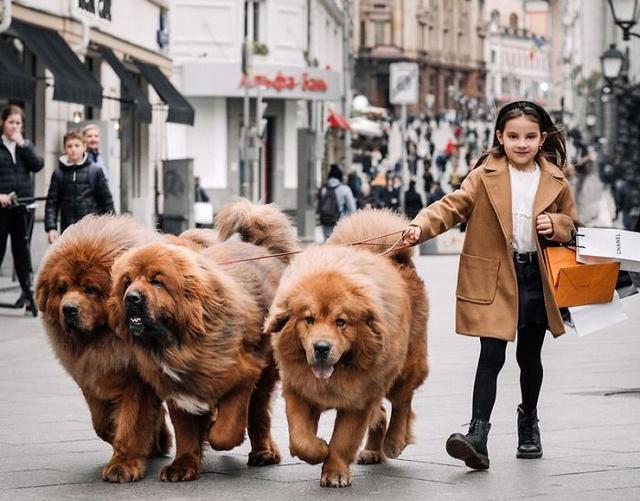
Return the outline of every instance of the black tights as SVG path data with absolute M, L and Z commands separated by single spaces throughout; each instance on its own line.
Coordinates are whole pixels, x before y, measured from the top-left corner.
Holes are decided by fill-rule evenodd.
M 516 354 L 518 364 L 520 368 L 520 382 L 523 409 L 527 414 L 536 409 L 543 376 L 543 369 L 541 361 L 541 351 L 547 326 L 540 324 L 529 323 L 518 329 L 517 349 Z M 475 380 L 473 396 L 473 418 L 489 421 L 496 396 L 497 377 L 504 364 L 507 341 L 491 338 L 481 338 L 481 348 Z
M 19 208 L 11 209 L 0 209 L 0 265 L 1 265 L 6 251 L 7 239 L 10 235 L 11 241 L 11 247 L 16 274 L 23 291 L 29 291 L 31 286 L 31 260 L 26 235 L 29 230 L 29 218 L 32 214 L 27 213 L 25 209 Z

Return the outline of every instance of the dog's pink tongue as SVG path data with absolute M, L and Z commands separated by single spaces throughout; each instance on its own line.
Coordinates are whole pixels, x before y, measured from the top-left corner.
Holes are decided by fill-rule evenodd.
M 331 365 L 322 363 L 316 363 L 311 366 L 314 376 L 319 379 L 328 379 L 332 374 L 335 368 Z

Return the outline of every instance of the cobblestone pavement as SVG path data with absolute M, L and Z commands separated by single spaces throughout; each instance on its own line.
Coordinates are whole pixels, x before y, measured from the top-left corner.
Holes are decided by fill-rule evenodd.
M 39 322 L 14 310 L 0 310 L 0 499 L 242 499 L 356 499 L 433 500 L 560 499 L 567 500 L 640 499 L 640 321 L 637 314 L 626 323 L 607 331 L 583 338 L 568 335 L 554 341 L 549 335 L 544 348 L 545 378 L 539 409 L 544 450 L 542 460 L 519 460 L 515 458 L 515 427 L 519 390 L 514 346 L 509 347 L 507 363 L 501 374 L 489 445 L 492 468 L 486 472 L 472 472 L 447 456 L 443 444 L 450 433 L 463 430 L 469 414 L 473 378 L 479 345 L 475 339 L 454 335 L 453 326 L 457 256 L 425 256 L 416 260 L 430 292 L 431 308 L 429 324 L 431 374 L 416 398 L 416 443 L 408 447 L 400 459 L 377 466 L 353 466 L 354 484 L 350 489 L 330 490 L 319 487 L 320 466 L 309 466 L 287 455 L 288 436 L 281 398 L 274 404 L 274 435 L 284 455 L 282 465 L 262 468 L 246 467 L 247 444 L 227 454 L 207 450 L 201 479 L 186 484 L 162 484 L 157 475 L 169 458 L 152 461 L 146 479 L 130 485 L 113 485 L 100 481 L 100 468 L 110 457 L 110 448 L 93 434 L 87 409 L 78 389 L 53 358 Z M 329 413 L 321 420 L 320 434 L 327 438 L 333 418 Z

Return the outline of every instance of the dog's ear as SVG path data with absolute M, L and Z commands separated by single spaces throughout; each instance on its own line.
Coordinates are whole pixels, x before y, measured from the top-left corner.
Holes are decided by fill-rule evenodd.
M 282 331 L 282 330 L 288 322 L 290 318 L 290 313 L 286 307 L 286 305 L 277 305 L 274 303 L 270 310 L 269 314 L 265 322 L 264 327 L 264 332 L 268 334 L 271 333 L 276 333 Z
M 364 318 L 364 322 L 371 332 L 376 336 L 380 336 L 380 331 L 381 325 L 380 325 L 378 317 L 373 310 L 368 309 L 365 313 Z
M 364 329 L 354 345 L 354 350 L 358 352 L 361 360 L 374 360 L 384 348 L 384 337 L 383 333 L 384 327 L 375 311 L 367 309 L 364 314 L 363 322 L 364 324 Z
M 126 289 L 123 278 L 124 261 L 118 260 L 113 265 L 111 271 L 111 289 L 109 297 L 107 300 L 107 307 L 110 329 L 117 335 L 123 339 L 128 340 L 131 338 L 127 328 L 125 315 L 124 302 L 124 296 Z

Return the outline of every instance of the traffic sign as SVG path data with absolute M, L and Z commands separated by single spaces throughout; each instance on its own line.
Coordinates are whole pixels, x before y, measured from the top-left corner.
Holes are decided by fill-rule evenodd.
M 401 63 L 394 63 L 390 64 L 390 102 L 393 104 L 417 104 L 418 100 L 418 91 L 419 69 L 417 63 L 409 63 L 403 62 Z

